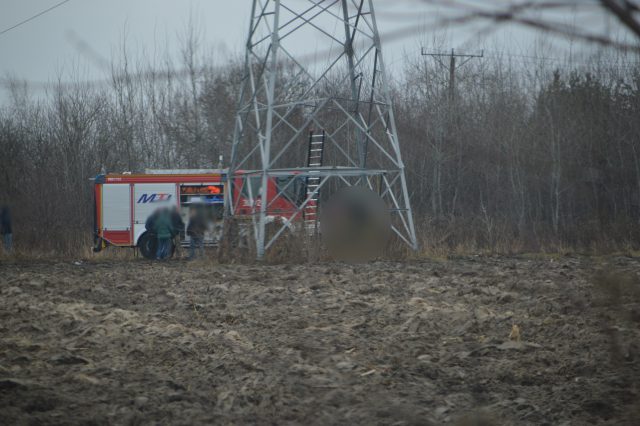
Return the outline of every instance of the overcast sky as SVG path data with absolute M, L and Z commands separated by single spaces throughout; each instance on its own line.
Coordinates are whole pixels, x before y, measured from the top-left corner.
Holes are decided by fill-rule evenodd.
M 177 55 L 180 35 L 183 34 L 191 16 L 202 33 L 203 45 L 219 59 L 224 60 L 226 56 L 241 52 L 246 38 L 251 4 L 250 0 L 73 0 L 38 18 L 0 36 L 0 77 L 12 76 L 35 82 L 45 82 L 54 79 L 57 72 L 68 69 L 73 66 L 80 67 L 88 79 L 104 78 L 105 66 L 126 33 L 127 43 L 132 50 L 159 51 Z M 407 26 L 424 26 L 424 30 L 413 32 L 411 36 L 389 41 L 384 46 L 387 63 L 396 66 L 407 56 L 419 56 L 421 43 L 432 38 L 430 31 L 435 16 L 443 11 L 418 0 L 376 0 L 380 30 L 383 35 L 393 33 Z M 445 47 L 458 47 L 464 49 L 497 48 L 520 54 L 529 51 L 537 36 L 529 31 L 507 27 L 491 32 L 490 38 L 477 38 L 478 26 L 448 30 L 450 38 Z M 0 31 L 55 4 L 61 0 L 0 0 Z M 299 39 L 300 49 L 318 49 L 317 43 Z M 600 25 L 604 20 L 595 19 L 594 24 Z M 563 52 L 545 52 L 559 55 Z

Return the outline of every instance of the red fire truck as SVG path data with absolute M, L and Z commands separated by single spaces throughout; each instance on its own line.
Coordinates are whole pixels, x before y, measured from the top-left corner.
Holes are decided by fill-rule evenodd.
M 95 251 L 99 251 L 108 246 L 139 248 L 144 257 L 154 257 L 155 236 L 145 227 L 148 218 L 159 208 L 177 208 L 184 223 L 188 224 L 189 210 L 195 206 L 206 211 L 209 225 L 205 233 L 205 245 L 217 245 L 222 238 L 223 220 L 225 205 L 231 197 L 225 196 L 231 186 L 234 191 L 234 217 L 250 216 L 261 201 L 261 176 L 242 176 L 243 172 L 237 172 L 233 185 L 229 185 L 228 169 L 213 170 L 149 170 L 142 174 L 112 174 L 100 175 L 95 178 Z M 271 220 L 278 218 L 290 219 L 304 201 L 307 183 L 303 177 L 291 176 L 271 179 L 268 183 L 267 198 L 269 203 L 267 212 Z M 189 245 L 189 238 L 182 229 L 182 244 Z M 296 221 L 305 220 L 299 214 Z

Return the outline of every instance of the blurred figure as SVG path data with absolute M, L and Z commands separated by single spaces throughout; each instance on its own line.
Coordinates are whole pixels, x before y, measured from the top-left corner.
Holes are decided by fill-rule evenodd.
M 191 260 L 204 255 L 204 235 L 206 228 L 206 222 L 201 212 L 197 208 L 193 207 L 190 210 L 189 222 L 187 229 L 187 234 L 190 238 L 190 250 L 188 259 Z
M 3 243 L 5 251 L 8 253 L 12 252 L 13 248 L 12 231 L 12 221 L 9 206 L 3 206 L 0 212 L 0 233 L 3 237 Z
M 178 205 L 171 208 L 171 217 L 173 232 L 173 243 L 176 250 L 176 256 L 181 258 L 181 238 L 185 228 L 185 225 L 182 219 Z
M 374 259 L 382 254 L 390 236 L 391 226 L 391 219 L 389 210 L 385 202 L 379 195 L 367 188 L 361 187 L 347 187 L 338 191 L 322 208 L 320 224 L 322 237 L 330 253 L 335 259 L 350 262 L 366 262 Z
M 157 240 L 157 245 L 156 260 L 162 260 L 168 258 L 171 254 L 172 239 L 174 235 L 174 229 L 173 231 L 171 212 L 168 208 L 162 208 L 153 221 L 153 232 L 155 233 Z
M 145 227 L 147 231 L 152 232 L 154 232 L 155 224 L 156 219 L 157 219 L 159 214 L 160 214 L 161 209 L 156 209 L 147 219 L 145 223 Z

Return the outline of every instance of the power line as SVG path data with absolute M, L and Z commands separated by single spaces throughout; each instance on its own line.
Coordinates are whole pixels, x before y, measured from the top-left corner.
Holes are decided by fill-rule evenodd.
M 10 27 L 0 31 L 0 36 L 14 29 L 35 19 L 61 6 L 72 0 L 64 0 L 47 9 L 40 12 Z

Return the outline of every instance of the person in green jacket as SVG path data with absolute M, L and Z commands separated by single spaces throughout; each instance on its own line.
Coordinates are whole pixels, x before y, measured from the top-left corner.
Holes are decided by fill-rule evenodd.
M 157 245 L 156 260 L 163 260 L 170 256 L 172 240 L 174 233 L 172 222 L 171 213 L 167 208 L 160 210 L 154 222 L 153 226 L 157 239 Z

